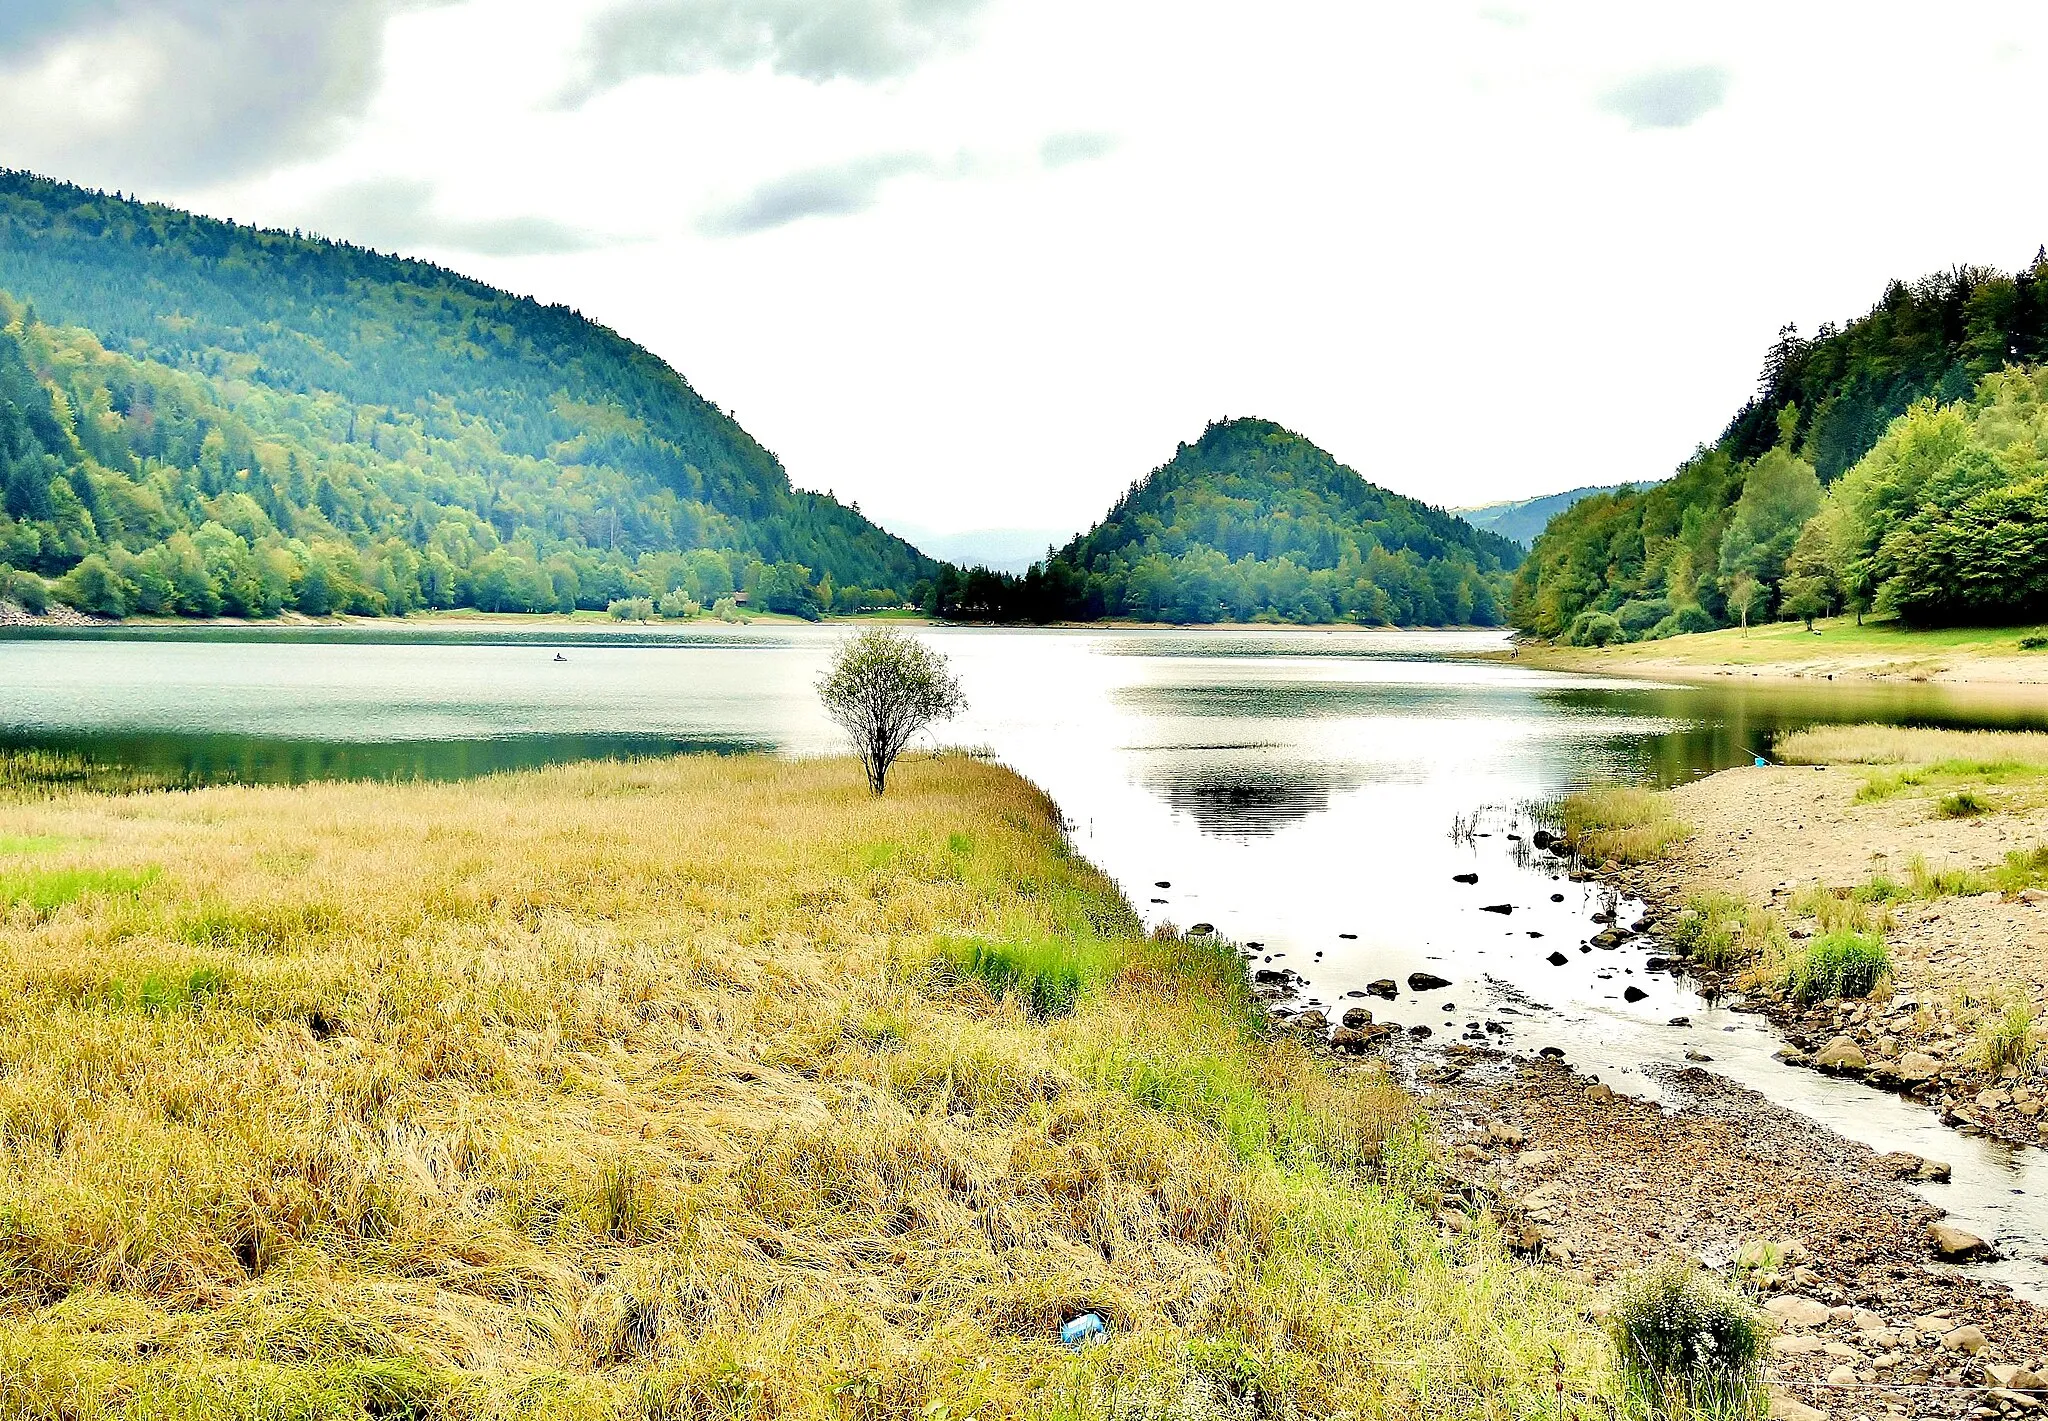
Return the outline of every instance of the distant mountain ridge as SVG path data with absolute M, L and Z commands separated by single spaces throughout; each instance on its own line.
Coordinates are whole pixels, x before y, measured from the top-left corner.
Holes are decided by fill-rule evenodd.
M 1504 618 L 1509 576 L 1522 556 L 1518 546 L 1444 511 L 1376 486 L 1300 435 L 1266 419 L 1239 418 L 1214 422 L 1194 445 L 1181 444 L 1174 458 L 1134 484 L 1099 524 L 1020 578 L 947 569 L 936 584 L 934 609 L 948 616 L 1040 621 L 1120 618 L 1181 623 L 1264 620 L 1304 623 L 1359 622 L 1376 625 L 1498 624 Z
M 1614 492 L 1624 484 L 1583 487 L 1557 493 L 1450 510 L 1475 527 L 1493 532 L 1514 542 L 1526 551 L 1553 518 L 1584 498 Z
M 512 295 L 436 266 L 291 233 L 253 229 L 17 172 L 0 171 L 0 343 L 0 402 L 0 565 L 58 582 L 58 596 L 89 598 L 95 610 L 266 615 L 288 608 L 376 613 L 464 605 L 493 610 L 558 610 L 639 598 L 685 604 L 747 590 L 757 605 L 790 612 L 902 599 L 937 572 L 931 559 L 830 497 L 795 489 L 777 459 L 658 357 L 576 312 Z

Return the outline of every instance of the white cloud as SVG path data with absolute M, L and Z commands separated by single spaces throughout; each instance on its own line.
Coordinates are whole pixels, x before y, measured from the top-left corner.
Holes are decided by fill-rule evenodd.
M 1731 75 L 1727 69 L 1715 64 L 1653 70 L 1633 77 L 1607 90 L 1601 97 L 1601 108 L 1627 120 L 1631 130 L 1686 128 L 1725 103 Z

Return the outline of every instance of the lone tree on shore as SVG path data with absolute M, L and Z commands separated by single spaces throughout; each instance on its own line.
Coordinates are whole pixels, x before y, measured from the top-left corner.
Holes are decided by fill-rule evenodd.
M 916 638 L 887 627 L 872 627 L 842 645 L 816 688 L 829 715 L 847 733 L 864 768 L 873 794 L 882 795 L 890 768 L 913 736 L 931 724 L 958 714 L 967 705 L 959 683 L 952 675 L 946 658 Z

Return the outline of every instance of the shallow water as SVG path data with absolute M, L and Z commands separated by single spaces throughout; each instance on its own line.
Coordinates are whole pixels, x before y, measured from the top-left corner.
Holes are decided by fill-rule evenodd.
M 1115 876 L 1150 922 L 1207 923 L 1309 979 L 1304 995 L 1338 1007 L 1373 980 L 1427 970 L 1452 980 L 1449 989 L 1370 1003 L 1379 1019 L 1486 1037 L 1529 1052 L 1551 1044 L 1616 1088 L 1657 1095 L 1646 1066 L 1685 1065 L 1688 1048 L 1714 1057 L 1710 1067 L 1865 1144 L 1951 1160 L 1956 1181 L 1927 1195 L 2015 1257 L 1989 1270 L 2031 1292 L 2048 1293 L 2048 1181 L 2038 1152 L 2013 1153 L 1939 1128 L 1929 1111 L 1853 1083 L 1781 1066 L 1769 1028 L 1643 966 L 1646 944 L 1581 952 L 1608 898 L 1527 849 L 1528 806 L 1615 777 L 1667 784 L 1746 761 L 1785 729 L 1823 721 L 2048 726 L 2044 706 L 1910 685 L 1661 687 L 1461 658 L 1503 645 L 1498 634 L 1323 631 L 1033 631 L 938 629 L 923 633 L 955 660 L 973 706 L 943 738 L 988 747 L 1052 792 L 1078 847 Z M 393 627 L 354 632 L 135 631 L 0 638 L 0 743 L 56 744 L 180 775 L 262 781 L 354 776 L 450 778 L 589 756 L 756 749 L 809 755 L 839 748 L 810 688 L 841 632 L 826 628 L 564 632 L 556 628 L 420 634 Z

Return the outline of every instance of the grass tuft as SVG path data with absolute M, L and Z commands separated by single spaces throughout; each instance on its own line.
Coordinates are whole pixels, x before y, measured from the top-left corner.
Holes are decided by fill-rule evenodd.
M 1871 996 L 1891 974 L 1890 958 L 1880 935 L 1842 930 L 1827 932 L 1787 952 L 1778 971 L 1780 985 L 1799 1003 Z
M 1971 1055 L 1985 1069 L 1997 1073 L 2009 1067 L 2023 1069 L 2032 1061 L 2038 1047 L 2034 1032 L 2036 1013 L 2026 1002 L 2015 1001 L 1996 1016 L 1987 1016 L 1979 1022 L 1971 1047 Z
M 42 870 L 0 870 L 0 908 L 24 908 L 43 918 L 70 904 L 94 897 L 111 897 L 136 894 L 156 879 L 155 869 L 62 868 Z
M 1973 790 L 1962 790 L 1942 797 L 1937 804 L 1938 817 L 1953 819 L 1977 817 L 1992 811 L 1996 806 L 1993 802 Z

